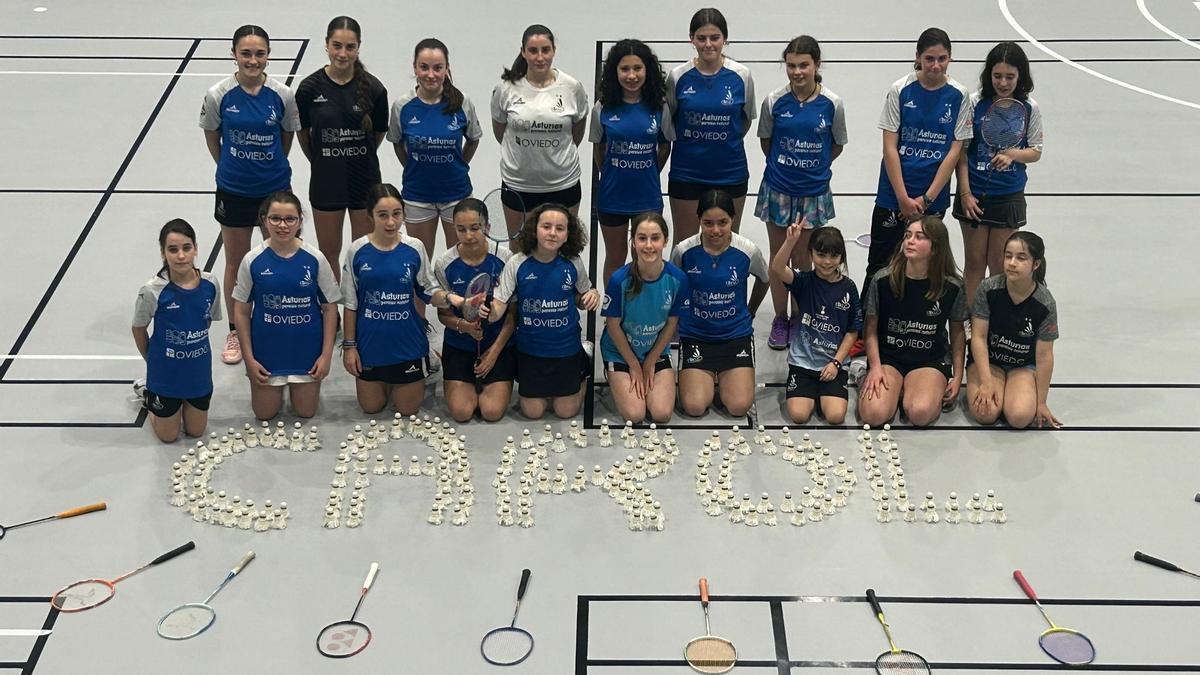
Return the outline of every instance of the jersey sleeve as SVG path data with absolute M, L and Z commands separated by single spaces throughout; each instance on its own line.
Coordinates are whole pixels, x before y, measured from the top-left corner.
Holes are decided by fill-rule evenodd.
M 749 272 L 761 282 L 766 283 L 769 281 L 769 269 L 761 249 L 754 245 L 750 258 L 750 265 Z
M 135 301 L 133 318 L 132 323 L 132 327 L 146 327 L 151 323 L 157 307 L 157 295 L 151 283 L 148 283 L 139 290 Z
M 745 101 L 743 105 L 743 114 L 747 122 L 752 121 L 756 118 L 757 112 L 755 94 L 755 90 L 753 78 L 748 68 L 744 68 L 744 72 L 740 74 L 744 82 L 745 94 Z
M 668 118 L 673 122 L 673 118 L 675 113 L 678 108 L 678 101 L 676 95 L 676 91 L 677 78 L 676 69 L 673 68 L 667 75 L 665 84 L 666 102 L 668 113 Z
M 593 287 L 589 276 L 581 258 L 577 256 L 570 260 L 574 267 L 576 274 L 575 290 L 581 294 L 590 291 Z
M 573 94 L 576 101 L 576 108 L 577 112 L 573 119 L 576 124 L 587 119 L 589 110 L 588 103 L 588 97 L 585 89 L 581 82 L 575 82 Z
M 215 275 L 207 272 L 201 272 L 202 279 L 212 284 L 214 288 L 214 299 L 210 308 L 210 321 L 221 321 L 223 317 L 222 307 L 223 299 L 220 282 Z
M 281 126 L 282 130 L 286 132 L 294 132 L 300 129 L 300 123 L 298 107 L 295 96 L 291 89 L 285 86 L 281 86 L 277 92 L 283 101 L 284 107 L 284 114 Z
M 483 134 L 480 122 L 473 102 L 464 95 L 463 104 L 463 111 L 467 118 L 467 127 L 464 133 L 465 138 L 474 141 L 480 139 Z
M 526 257 L 523 255 L 513 255 L 505 264 L 500 276 L 499 283 L 494 295 L 496 299 L 503 303 L 507 303 L 511 301 L 516 292 L 516 285 L 517 269 Z
M 663 142 L 672 143 L 676 141 L 674 127 L 671 121 L 670 110 L 664 101 L 660 114 L 660 134 L 659 143 Z
M 846 145 L 848 141 L 847 127 L 843 99 L 839 96 L 834 101 L 834 115 L 832 131 L 832 139 L 834 144 L 842 146 Z
M 1035 296 L 1045 296 L 1040 298 L 1047 311 L 1046 315 L 1038 326 L 1038 340 L 1045 341 L 1052 341 L 1058 339 L 1059 335 L 1057 315 L 1056 302 L 1043 285 L 1035 292 Z
M 318 250 L 314 248 L 310 251 L 317 261 L 318 267 L 317 281 L 320 300 L 322 304 L 338 303 L 341 299 L 341 293 L 336 279 L 332 273 L 332 269 L 324 255 Z
M 379 80 L 374 80 L 375 89 L 371 112 L 372 131 L 375 133 L 383 133 L 388 130 L 389 120 L 388 93 L 386 87 Z
M 762 100 L 762 103 L 758 121 L 757 136 L 763 139 L 768 139 L 772 136 L 774 125 L 774 118 L 771 109 L 773 105 L 773 96 L 769 95 Z
M 688 280 L 685 274 L 679 269 L 673 265 L 670 267 L 672 276 L 677 280 L 677 286 L 668 315 L 670 317 L 681 317 L 687 313 L 690 294 Z
M 452 259 L 454 249 L 452 248 L 444 252 L 432 261 L 432 270 L 435 280 L 440 288 L 450 291 L 451 287 L 447 274 L 447 269 Z
M 424 245 L 418 240 L 414 247 L 418 252 L 420 260 L 420 266 L 417 274 L 416 285 L 417 292 L 425 303 L 429 303 L 434 292 L 440 289 L 438 282 L 432 273 L 431 268 Z
M 611 276 L 605 289 L 605 293 L 602 302 L 601 316 L 606 317 L 619 317 L 623 316 L 623 301 L 624 297 L 623 288 L 623 282 L 626 277 L 625 269 L 623 268 Z
M 588 140 L 592 143 L 604 143 L 604 130 L 601 121 L 601 103 L 597 102 L 593 107 L 590 114 Z
M 955 127 L 955 140 L 966 141 L 973 138 L 973 110 L 970 104 L 970 97 L 966 91 L 959 85 L 955 85 L 962 94 L 961 100 L 959 104 L 958 115 Z
M 357 310 L 357 282 L 354 258 L 360 247 L 352 242 L 343 259 L 340 284 L 341 298 L 341 304 L 347 309 L 353 311 Z
M 960 283 L 955 282 L 951 282 L 957 289 L 954 302 L 949 315 L 950 321 L 964 321 L 969 318 L 968 305 L 964 286 Z
M 233 299 L 243 303 L 249 303 L 253 287 L 253 280 L 250 269 L 253 260 L 257 255 L 257 251 L 253 250 L 245 256 L 239 264 L 238 269 L 235 286 L 231 293 Z
M 199 127 L 206 131 L 215 131 L 219 129 L 221 125 L 220 102 L 220 96 L 216 86 L 208 90 L 204 97 L 199 117 Z
M 402 135 L 401 112 L 402 103 L 400 98 L 392 102 L 390 109 L 390 117 L 388 125 L 386 138 L 388 142 L 395 144 L 400 143 L 403 139 Z
M 848 279 L 848 291 L 850 298 L 850 316 L 851 324 L 850 329 L 861 336 L 864 322 L 862 305 L 857 287 L 853 281 Z
M 870 280 L 863 301 L 863 305 L 862 309 L 865 323 L 865 317 L 869 316 L 878 315 L 878 305 L 879 301 L 878 294 L 878 289 L 879 283 L 882 277 L 878 272 Z M 885 269 L 880 271 L 886 271 L 886 267 Z
M 313 88 L 309 78 L 305 78 L 296 89 L 296 97 L 298 114 L 300 129 L 307 129 L 311 127 L 310 112 L 313 98 L 311 90 Z
M 508 118 L 506 102 L 508 89 L 511 84 L 505 81 L 502 81 L 493 88 L 490 104 L 490 113 L 493 121 L 502 124 L 507 124 Z
M 1032 98 L 1027 101 L 1029 108 L 1029 119 L 1026 139 L 1028 147 L 1035 149 L 1041 152 L 1043 148 L 1044 137 L 1043 124 L 1043 120 L 1040 107 Z
M 898 132 L 900 125 L 900 107 L 899 96 L 903 86 L 904 80 L 900 80 L 893 84 L 887 93 L 883 106 L 878 124 L 878 128 L 884 131 L 894 132 Z
M 987 294 L 989 286 L 986 279 L 978 285 L 971 306 L 971 315 L 986 320 L 990 320 L 990 306 L 987 300 Z

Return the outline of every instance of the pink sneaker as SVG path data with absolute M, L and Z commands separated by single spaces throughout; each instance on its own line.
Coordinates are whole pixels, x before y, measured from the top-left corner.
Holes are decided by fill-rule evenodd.
M 775 350 L 785 350 L 788 346 L 790 325 L 787 317 L 777 316 L 772 320 L 771 329 L 767 343 L 769 348 Z
M 230 331 L 227 337 L 221 356 L 222 360 L 225 364 L 232 365 L 238 364 L 242 361 L 242 357 L 239 338 L 236 331 Z

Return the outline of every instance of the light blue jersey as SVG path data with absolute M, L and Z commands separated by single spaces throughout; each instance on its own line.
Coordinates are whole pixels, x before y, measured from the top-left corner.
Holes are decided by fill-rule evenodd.
M 621 317 L 621 328 L 635 356 L 642 361 L 658 339 L 668 319 L 684 315 L 688 305 L 687 278 L 679 268 L 665 261 L 664 268 L 658 278 L 652 281 L 644 281 L 640 290 L 636 295 L 630 295 L 630 286 L 634 272 L 632 263 L 622 267 L 610 277 L 604 298 L 601 315 L 605 317 Z M 606 327 L 601 340 L 601 348 L 604 362 L 625 363 Z

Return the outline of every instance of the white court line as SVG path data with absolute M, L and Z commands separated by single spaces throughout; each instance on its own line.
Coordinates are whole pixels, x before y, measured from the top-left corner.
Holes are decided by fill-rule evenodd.
M 20 354 L 8 354 L 4 355 L 0 355 L 0 360 L 95 360 L 99 361 L 108 360 L 116 361 L 133 360 L 142 361 L 141 355 L 88 355 L 84 354 L 52 355 Z
M 169 76 L 219 78 L 228 76 L 229 72 L 217 73 L 180 73 L 172 72 L 166 73 L 118 71 L 29 71 L 6 70 L 0 71 L 0 75 L 77 75 L 100 76 Z
M 1200 110 L 1200 104 L 1172 97 L 1131 84 L 1104 74 L 1077 63 L 1051 49 L 1036 39 L 1015 20 L 1008 8 L 1008 0 L 998 0 L 999 9 L 1011 27 L 1031 44 L 1048 55 L 1076 69 L 1105 81 L 1133 91 L 1169 102 Z
M 1177 33 L 1157 20 L 1149 11 L 1144 0 L 1137 0 L 1137 5 L 1144 18 L 1162 32 L 1193 48 L 1200 49 L 1200 44 L 1190 40 Z M 1196 5 L 1200 9 L 1200 2 Z

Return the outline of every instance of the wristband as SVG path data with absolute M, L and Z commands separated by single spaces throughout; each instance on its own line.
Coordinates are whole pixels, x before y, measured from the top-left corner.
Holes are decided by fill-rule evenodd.
M 348 339 L 344 339 L 341 344 L 343 349 L 355 347 L 357 346 L 356 340 Z

